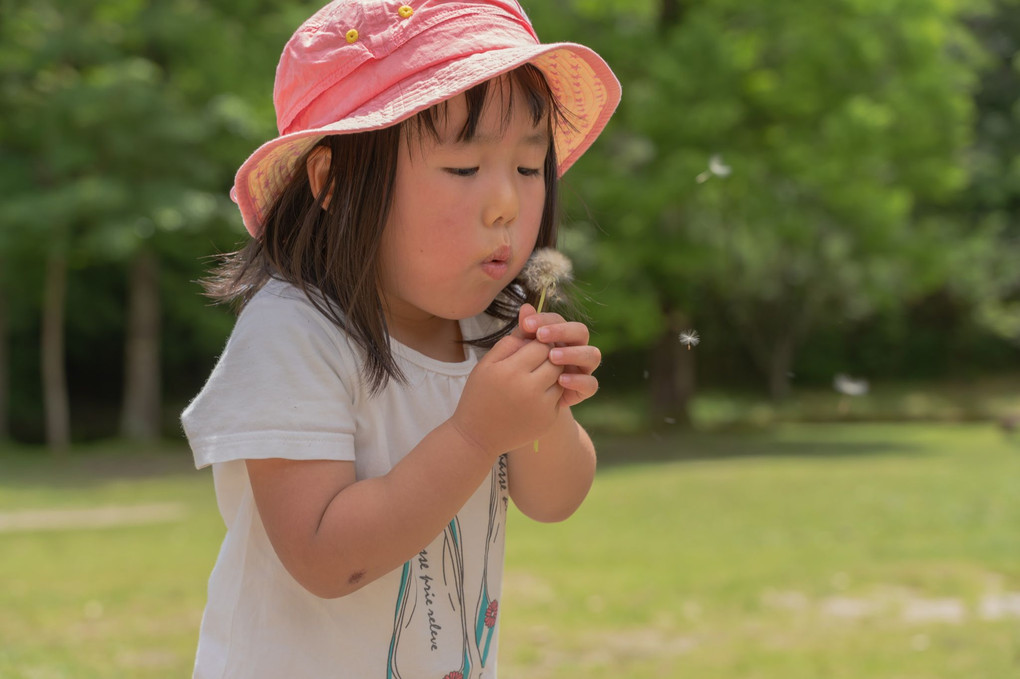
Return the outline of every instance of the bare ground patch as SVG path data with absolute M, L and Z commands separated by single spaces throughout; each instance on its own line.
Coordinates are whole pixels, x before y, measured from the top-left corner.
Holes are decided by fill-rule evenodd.
M 0 533 L 99 529 L 103 528 L 173 522 L 183 520 L 187 515 L 187 508 L 182 503 L 157 503 L 152 504 L 69 509 L 35 509 L 0 512 Z

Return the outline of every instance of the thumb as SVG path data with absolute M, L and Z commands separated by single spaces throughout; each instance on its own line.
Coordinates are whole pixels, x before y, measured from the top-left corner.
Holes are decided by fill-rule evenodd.
M 537 314 L 536 308 L 529 303 L 525 303 L 520 307 L 518 319 L 518 330 L 527 335 L 533 335 L 533 331 L 526 331 L 524 328 L 524 323 L 525 319 L 533 315 Z

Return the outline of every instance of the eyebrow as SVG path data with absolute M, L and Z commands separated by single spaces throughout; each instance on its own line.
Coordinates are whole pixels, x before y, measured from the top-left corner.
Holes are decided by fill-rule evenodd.
M 550 136 L 546 130 L 539 130 L 523 137 L 521 141 L 523 145 L 545 148 L 550 144 Z M 501 141 L 502 137 L 486 134 L 475 134 L 469 139 L 459 139 L 453 140 L 450 144 L 455 146 L 464 145 L 471 143 L 477 143 L 485 145 L 490 145 L 495 144 Z

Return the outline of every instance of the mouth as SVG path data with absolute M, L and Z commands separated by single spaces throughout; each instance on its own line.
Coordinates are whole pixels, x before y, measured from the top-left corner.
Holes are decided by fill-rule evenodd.
M 487 259 L 482 262 L 481 266 L 484 272 L 490 277 L 494 279 L 501 279 L 506 275 L 512 255 L 511 247 L 505 245 L 496 249 Z

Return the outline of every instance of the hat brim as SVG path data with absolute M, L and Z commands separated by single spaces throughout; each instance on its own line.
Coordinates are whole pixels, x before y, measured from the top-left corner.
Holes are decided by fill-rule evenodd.
M 440 102 L 460 94 L 485 81 L 510 71 L 526 63 L 531 63 L 542 71 L 559 106 L 566 114 L 553 131 L 560 176 L 588 149 L 603 129 L 620 101 L 620 84 L 605 61 L 589 48 L 573 43 L 553 43 L 486 51 L 464 57 L 426 69 L 385 90 L 339 121 L 325 126 L 282 135 L 259 147 L 238 170 L 231 196 L 239 206 L 246 229 L 254 236 L 259 236 L 267 212 L 281 191 L 292 179 L 297 161 L 324 136 L 375 130 L 395 125 Z

